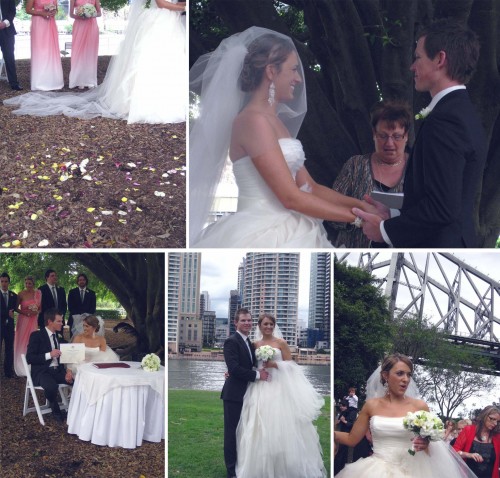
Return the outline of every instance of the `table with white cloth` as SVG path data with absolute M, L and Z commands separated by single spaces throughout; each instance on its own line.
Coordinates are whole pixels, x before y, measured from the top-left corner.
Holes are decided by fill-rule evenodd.
M 140 362 L 122 362 L 129 364 L 131 368 L 96 368 L 91 362 L 79 365 L 71 396 L 67 422 L 69 433 L 78 435 L 80 439 L 94 444 L 113 447 L 134 448 L 141 445 L 142 441 L 159 442 L 165 437 L 165 406 L 164 393 L 165 371 L 163 366 L 156 372 L 148 372 L 142 369 Z

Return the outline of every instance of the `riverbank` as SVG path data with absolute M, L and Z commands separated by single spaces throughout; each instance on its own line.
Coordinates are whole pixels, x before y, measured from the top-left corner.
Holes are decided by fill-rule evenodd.
M 168 476 L 179 478 L 219 478 L 226 475 L 223 457 L 223 418 L 220 392 L 169 390 L 168 395 Z M 327 476 L 330 476 L 330 432 L 331 428 L 330 397 L 326 397 L 324 407 L 319 418 L 315 423 L 319 434 Z
M 211 351 L 209 352 L 186 352 L 182 354 L 168 354 L 168 360 L 193 360 L 216 361 L 224 361 L 224 357 L 222 351 Z M 331 356 L 326 354 L 312 355 L 308 355 L 292 354 L 292 359 L 297 363 L 301 365 L 318 365 L 329 366 L 331 363 Z

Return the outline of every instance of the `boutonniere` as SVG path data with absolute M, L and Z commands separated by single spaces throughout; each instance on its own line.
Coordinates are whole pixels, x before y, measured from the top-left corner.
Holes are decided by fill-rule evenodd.
M 422 120 L 424 119 L 431 113 L 432 109 L 430 106 L 426 106 L 428 107 L 422 109 L 419 113 L 415 115 L 415 119 L 418 120 Z

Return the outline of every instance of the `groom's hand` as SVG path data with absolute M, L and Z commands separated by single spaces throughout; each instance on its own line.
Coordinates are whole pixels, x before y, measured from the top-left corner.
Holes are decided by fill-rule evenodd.
M 363 200 L 367 203 L 366 207 L 362 208 L 367 212 L 372 213 L 377 215 L 383 220 L 390 219 L 390 210 L 387 206 L 380 202 L 374 199 L 369 195 L 367 194 L 363 196 Z
M 352 209 L 353 214 L 359 217 L 363 220 L 362 226 L 364 234 L 372 241 L 380 243 L 384 243 L 385 242 L 380 231 L 380 224 L 382 220 L 378 215 L 373 214 L 365 212 L 357 208 Z
M 267 381 L 269 377 L 269 374 L 264 368 L 259 370 L 260 378 L 260 380 Z

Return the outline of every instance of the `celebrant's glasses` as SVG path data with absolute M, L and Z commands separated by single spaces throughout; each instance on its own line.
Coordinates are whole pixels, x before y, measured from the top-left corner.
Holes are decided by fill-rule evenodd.
M 397 142 L 402 141 L 405 137 L 405 135 L 396 133 L 389 135 L 385 133 L 380 133 L 376 132 L 375 135 L 377 138 L 383 142 L 386 142 L 390 137 L 393 141 Z
M 500 420 L 499 418 L 495 418 L 490 416 L 488 416 L 488 419 L 493 422 L 496 423 L 498 423 Z

